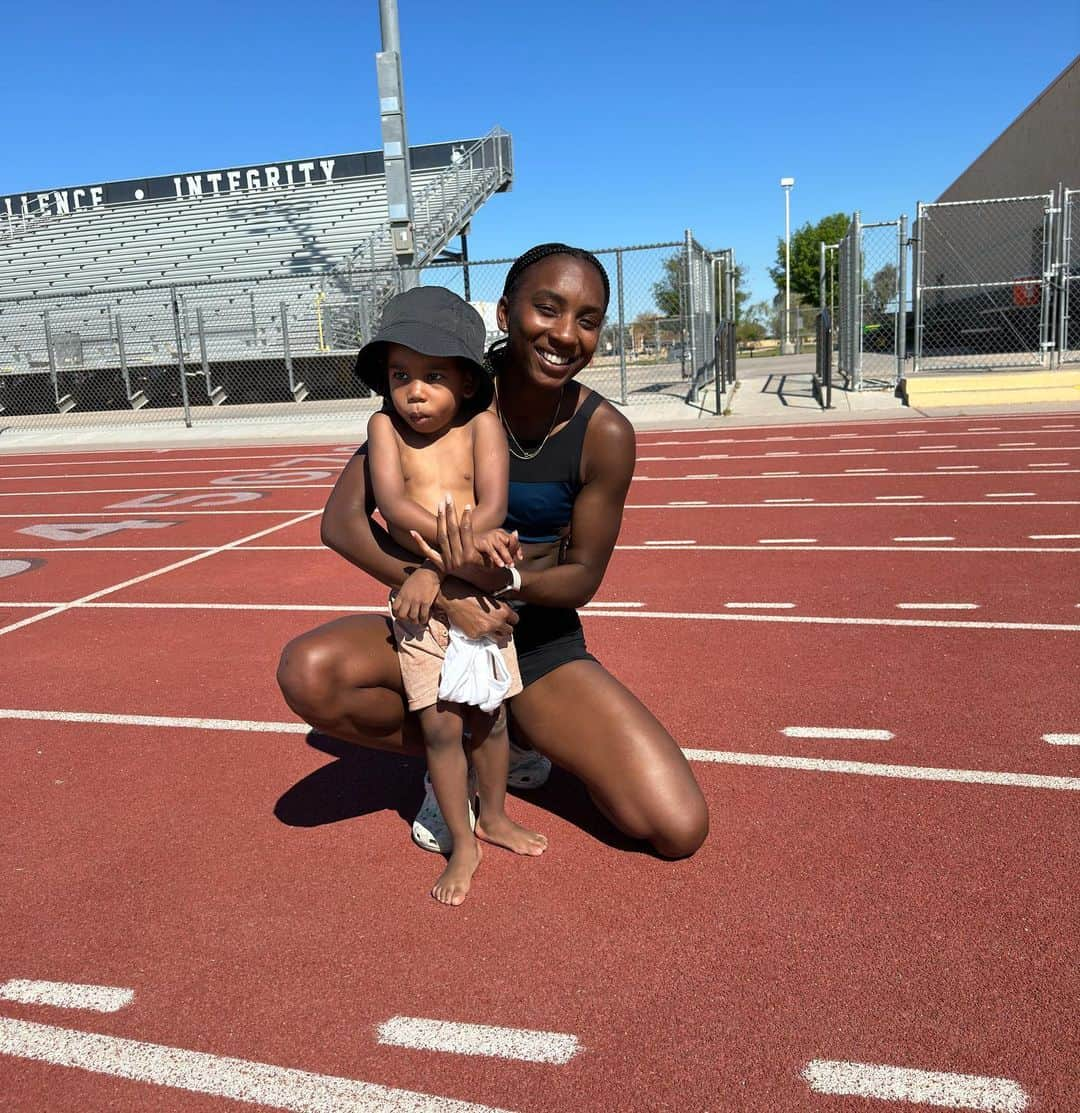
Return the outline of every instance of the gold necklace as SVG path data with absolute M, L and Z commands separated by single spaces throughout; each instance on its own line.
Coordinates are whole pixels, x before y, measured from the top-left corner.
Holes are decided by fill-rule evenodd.
M 502 410 L 496 380 L 495 389 L 495 397 L 497 410 L 501 421 L 508 436 L 508 448 L 511 454 L 521 460 L 530 460 L 538 456 L 545 446 L 552 433 L 560 411 L 565 390 L 565 382 L 560 391 L 548 430 L 537 448 L 531 452 L 524 450 L 513 431 Z

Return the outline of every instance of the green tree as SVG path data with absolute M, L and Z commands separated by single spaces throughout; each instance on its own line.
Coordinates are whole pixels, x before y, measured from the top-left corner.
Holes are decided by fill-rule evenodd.
M 873 275 L 869 282 L 868 299 L 873 309 L 879 311 L 883 311 L 896 300 L 897 282 L 897 268 L 895 264 L 890 263 L 885 265 Z
M 820 243 L 836 244 L 842 239 L 851 221 L 846 214 L 838 212 L 825 217 L 814 224 L 806 223 L 791 234 L 791 291 L 802 296 L 803 303 L 819 308 L 820 259 Z M 785 241 L 781 236 L 777 246 L 777 265 L 768 269 L 780 296 L 785 292 Z M 830 269 L 837 267 L 836 251 L 828 254 Z M 835 272 L 832 277 L 836 280 Z
M 683 295 L 685 253 L 680 250 L 663 261 L 664 272 L 663 277 L 653 285 L 652 289 L 654 301 L 661 317 L 673 318 L 681 315 Z M 737 264 L 734 270 L 735 304 L 734 308 L 736 321 L 740 320 L 742 307 L 750 295 L 744 286 L 746 271 L 742 265 Z

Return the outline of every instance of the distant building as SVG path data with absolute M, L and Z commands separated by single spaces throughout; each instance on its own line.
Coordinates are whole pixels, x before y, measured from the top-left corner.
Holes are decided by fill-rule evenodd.
M 1080 59 L 1079 55 L 962 174 L 937 199 L 942 202 L 1023 196 L 1049 193 L 1062 183 L 1071 188 L 1080 189 Z

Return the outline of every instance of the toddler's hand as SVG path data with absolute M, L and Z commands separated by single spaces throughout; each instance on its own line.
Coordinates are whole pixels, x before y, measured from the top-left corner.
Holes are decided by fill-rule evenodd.
M 390 609 L 397 620 L 422 626 L 427 624 L 432 607 L 441 587 L 440 577 L 432 569 L 421 567 L 414 571 L 392 597 Z
M 514 565 L 522 556 L 520 544 L 516 530 L 512 534 L 500 528 L 496 528 L 474 536 L 474 546 L 482 554 L 486 567 L 504 568 Z

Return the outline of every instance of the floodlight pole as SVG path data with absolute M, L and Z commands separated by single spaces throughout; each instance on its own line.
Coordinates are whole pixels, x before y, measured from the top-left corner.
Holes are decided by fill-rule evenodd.
M 794 178 L 787 177 L 780 179 L 780 184 L 784 191 L 785 199 L 785 306 L 781 352 L 783 355 L 792 354 L 794 349 L 790 339 L 790 192 L 795 182 Z
M 403 290 L 417 285 L 418 275 L 413 266 L 415 252 L 410 163 L 404 102 L 399 23 L 396 0 L 379 0 L 382 50 L 376 54 L 376 63 L 390 232 L 393 251 L 400 269 Z

